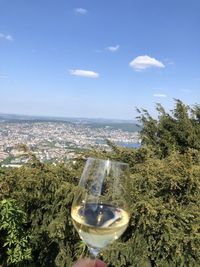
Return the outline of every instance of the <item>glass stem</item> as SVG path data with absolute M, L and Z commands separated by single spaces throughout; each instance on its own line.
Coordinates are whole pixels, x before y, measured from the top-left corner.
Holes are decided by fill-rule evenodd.
M 96 259 L 98 254 L 99 254 L 100 249 L 89 246 L 88 245 L 89 252 L 90 250 L 91 259 L 95 259 L 94 260 Z

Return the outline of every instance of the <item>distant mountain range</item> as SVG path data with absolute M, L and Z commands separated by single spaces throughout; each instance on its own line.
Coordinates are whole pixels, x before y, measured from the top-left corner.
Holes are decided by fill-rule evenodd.
M 73 122 L 78 123 L 76 122 L 85 123 L 93 123 L 91 122 L 98 123 L 126 123 L 137 124 L 137 122 L 135 121 L 130 120 L 114 119 L 96 118 L 69 117 L 62 117 L 44 116 L 26 115 L 12 114 L 8 114 L 0 113 L 0 121 L 43 121 L 56 121 L 69 122 Z
M 119 129 L 131 132 L 136 132 L 141 130 L 141 126 L 138 126 L 138 122 L 129 120 L 114 119 L 94 118 L 85 118 L 61 117 L 41 116 L 20 115 L 16 114 L 6 114 L 0 113 L 0 122 L 14 123 L 25 122 L 55 122 L 70 123 L 74 123 L 83 124 L 89 127 L 94 128 L 101 128 L 110 127 L 113 129 Z

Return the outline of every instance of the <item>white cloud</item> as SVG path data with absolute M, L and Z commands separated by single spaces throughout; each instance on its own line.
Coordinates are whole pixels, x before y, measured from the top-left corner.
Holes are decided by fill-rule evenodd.
M 112 52 L 117 52 L 115 51 L 119 50 L 120 46 L 118 45 L 114 46 L 110 46 L 106 48 L 108 50 Z
M 88 13 L 87 9 L 81 8 L 76 8 L 74 9 L 76 14 L 86 15 Z
M 166 66 L 161 62 L 159 61 L 154 58 L 150 57 L 146 55 L 142 56 L 139 56 L 132 60 L 129 64 L 133 69 L 137 71 L 141 71 L 151 67 L 163 68 Z
M 8 34 L 8 36 L 7 34 L 5 38 L 7 39 L 5 40 L 12 41 L 13 41 L 13 37 L 12 36 Z
M 69 70 L 70 74 L 76 76 L 91 78 L 98 78 L 99 76 L 99 74 L 93 71 L 84 70 L 80 70 L 76 69 L 78 70 Z
M 9 34 L 6 35 L 2 33 L 0 33 L 0 40 L 13 41 L 13 37 Z
M 167 96 L 166 94 L 156 93 L 152 95 L 155 97 L 164 98 L 168 97 Z

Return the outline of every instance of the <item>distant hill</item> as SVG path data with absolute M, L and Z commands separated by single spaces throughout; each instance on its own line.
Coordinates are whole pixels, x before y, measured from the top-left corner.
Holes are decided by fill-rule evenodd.
M 130 122 L 91 122 L 89 123 L 88 121 L 87 126 L 88 126 L 92 128 L 107 128 L 116 129 L 120 129 L 124 131 L 133 132 L 137 132 L 141 130 L 141 126 L 133 122 L 132 123 Z
M 94 128 L 104 128 L 109 127 L 113 129 L 120 129 L 125 131 L 134 132 L 139 131 L 142 129 L 141 128 L 136 121 L 135 121 L 116 119 L 93 118 L 86 118 L 60 117 L 40 116 L 19 115 L 17 114 L 0 114 L 0 122 L 8 122 L 12 123 L 27 122 L 55 122 L 74 123 L 83 124 L 89 127 Z

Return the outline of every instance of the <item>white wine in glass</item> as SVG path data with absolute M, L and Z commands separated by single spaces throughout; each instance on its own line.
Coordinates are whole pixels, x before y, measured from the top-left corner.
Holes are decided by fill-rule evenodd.
M 129 177 L 129 168 L 128 164 L 120 162 L 93 158 L 89 158 L 87 161 L 80 180 L 78 188 L 78 192 L 74 199 L 71 211 L 71 215 L 74 226 L 78 232 L 80 237 L 87 245 L 93 257 L 96 257 L 101 250 L 109 244 L 120 237 L 127 228 L 129 221 L 128 205 L 126 199 L 127 188 Z

